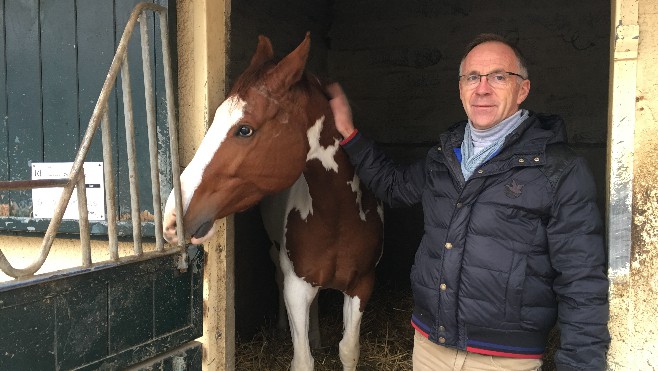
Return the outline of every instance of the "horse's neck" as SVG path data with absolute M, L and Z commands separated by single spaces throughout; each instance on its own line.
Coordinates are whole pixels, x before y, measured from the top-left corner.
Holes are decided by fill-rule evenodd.
M 336 195 L 342 192 L 350 192 L 346 184 L 354 179 L 354 169 L 347 156 L 340 146 L 339 142 L 341 137 L 335 126 L 331 109 L 324 99 L 325 107 L 320 113 L 310 116 L 308 133 L 309 149 L 306 166 L 303 172 L 311 194 Z M 318 126 L 322 127 L 317 133 Z M 319 118 L 312 119 L 315 115 Z

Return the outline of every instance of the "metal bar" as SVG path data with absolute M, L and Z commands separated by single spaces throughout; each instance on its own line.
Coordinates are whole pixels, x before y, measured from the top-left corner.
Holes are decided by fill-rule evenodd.
M 155 101 L 153 88 L 152 69 L 151 63 L 149 38 L 146 14 L 142 13 L 139 18 L 141 35 L 141 45 L 145 95 L 149 147 L 151 178 L 152 198 L 154 214 L 154 221 L 156 244 L 156 250 L 161 252 L 164 251 L 164 245 L 162 227 L 163 223 L 160 188 L 157 136 L 157 132 L 155 114 Z
M 139 208 L 139 196 L 138 191 L 139 187 L 138 182 L 136 166 L 136 148 L 134 138 L 134 126 L 132 106 L 132 96 L 128 58 L 128 55 L 126 51 L 124 62 L 121 69 L 121 77 L 124 108 L 124 115 L 127 151 L 128 161 L 131 204 L 131 215 L 133 231 L 134 251 L 137 256 L 142 255 L 141 232 L 141 220 Z
M 61 187 L 65 186 L 69 183 L 70 179 L 68 178 L 61 178 L 57 179 L 47 179 L 29 180 L 7 181 L 0 181 L 0 190 L 18 190 L 40 188 L 46 188 Z
M 79 230 L 82 255 L 82 263 L 85 268 L 91 266 L 90 228 L 89 224 L 86 191 L 86 186 L 84 168 L 83 168 L 78 176 L 77 185 L 78 208 L 79 214 Z
M 156 4 L 140 3 L 133 10 L 122 35 L 80 146 L 73 163 L 68 179 L 54 179 L 23 181 L 0 182 L 0 190 L 9 189 L 26 189 L 46 187 L 64 187 L 62 194 L 55 208 L 55 212 L 45 233 L 38 258 L 25 268 L 13 268 L 0 248 L 0 269 L 9 276 L 16 278 L 32 275 L 42 266 L 49 252 L 76 184 L 73 180 L 78 180 L 94 136 L 102 120 L 105 121 L 104 145 L 111 142 L 107 109 L 110 96 L 120 70 L 126 70 L 124 82 L 130 91 L 129 80 L 126 52 L 128 44 L 136 23 L 142 12 L 148 9 L 159 13 L 160 18 L 168 117 L 171 138 L 170 147 L 172 151 L 172 170 L 176 201 L 178 232 L 182 236 L 182 206 L 180 192 L 180 175 L 178 155 L 178 141 L 171 70 L 166 13 L 166 8 Z M 112 200 L 108 205 L 108 231 L 113 259 L 118 259 L 116 235 L 115 195 L 106 195 L 106 200 Z M 133 197 L 133 182 L 131 182 L 131 193 L 133 228 L 133 234 L 135 238 L 135 252 L 142 256 L 141 239 L 141 221 L 139 215 L 138 197 Z M 106 168 L 105 173 L 106 194 L 114 192 L 114 186 L 112 170 Z M 134 140 L 132 150 L 133 154 L 131 178 L 136 181 L 134 170 Z M 104 162 L 111 165 L 111 151 L 107 156 L 104 149 Z M 180 241 L 179 246 L 184 248 L 184 241 Z M 128 134 L 128 141 L 133 138 Z M 131 120 L 132 126 L 132 112 L 130 108 Z M 127 103 L 124 99 L 124 108 Z
M 179 147 L 178 130 L 175 112 L 175 102 L 173 84 L 173 79 L 171 71 L 171 59 L 168 40 L 169 38 L 166 12 L 162 11 L 160 17 L 162 48 L 167 106 L 168 119 L 170 138 L 170 149 L 172 160 L 172 178 L 174 193 L 177 224 L 177 235 L 181 237 L 178 240 L 178 247 L 185 252 L 185 243 L 183 223 L 183 212 L 180 179 L 180 162 L 178 153 Z
M 67 206 L 69 202 L 75 183 L 70 180 L 64 187 L 61 196 L 56 206 L 54 214 L 45 233 L 38 258 L 26 267 L 21 269 L 13 267 L 9 262 L 0 248 L 0 269 L 9 276 L 16 278 L 22 277 L 34 274 L 44 263 L 48 255 Z
M 113 161 L 112 142 L 110 128 L 109 111 L 109 107 L 106 106 L 103 114 L 101 130 L 102 134 L 103 157 L 104 167 L 104 174 L 106 209 L 106 216 L 108 232 L 108 240 L 109 244 L 108 248 L 111 259 L 115 261 L 119 260 L 118 249 L 117 216 L 117 211 L 116 192 Z

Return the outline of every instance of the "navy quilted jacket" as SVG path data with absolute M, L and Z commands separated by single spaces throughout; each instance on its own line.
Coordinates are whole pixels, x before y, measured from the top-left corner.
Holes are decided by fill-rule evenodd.
M 411 272 L 411 280 L 414 297 L 413 326 L 435 343 L 482 354 L 524 358 L 539 358 L 543 355 L 549 331 L 558 323 L 562 341 L 554 359 L 559 370 L 604 370 L 609 338 L 607 327 L 608 315 L 608 287 L 602 225 L 595 201 L 595 186 L 586 162 L 567 146 L 564 125 L 560 117 L 531 113 L 530 117 L 508 136 L 501 150 L 474 172 L 471 178 L 465 182 L 460 169 L 460 149 L 466 122 L 458 123 L 441 135 L 439 144 L 431 149 L 424 161 L 404 167 L 392 163 L 370 141 L 359 133 L 343 145 L 357 169 L 360 179 L 385 202 L 394 207 L 423 203 L 424 232 Z

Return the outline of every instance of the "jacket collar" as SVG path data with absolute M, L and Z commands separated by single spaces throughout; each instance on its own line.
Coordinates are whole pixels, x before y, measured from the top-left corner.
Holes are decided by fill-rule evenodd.
M 509 134 L 507 139 L 499 152 L 493 159 L 505 159 L 514 155 L 543 155 L 546 147 L 549 143 L 567 142 L 566 129 L 563 121 L 559 116 L 530 112 L 528 118 Z M 464 137 L 465 126 L 468 121 L 462 121 L 452 126 L 440 136 L 440 140 L 441 144 L 446 150 L 460 147 Z

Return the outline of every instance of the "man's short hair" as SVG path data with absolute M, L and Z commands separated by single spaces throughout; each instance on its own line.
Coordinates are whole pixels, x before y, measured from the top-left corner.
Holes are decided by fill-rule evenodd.
M 461 60 L 460 67 L 460 75 L 461 73 L 461 68 L 466 57 L 475 47 L 481 44 L 488 42 L 498 42 L 506 45 L 511 48 L 517 58 L 519 64 L 520 72 L 527 78 L 529 78 L 528 72 L 527 63 L 525 58 L 517 46 L 502 36 L 492 33 L 482 33 L 475 37 L 466 47 L 465 52 Z

